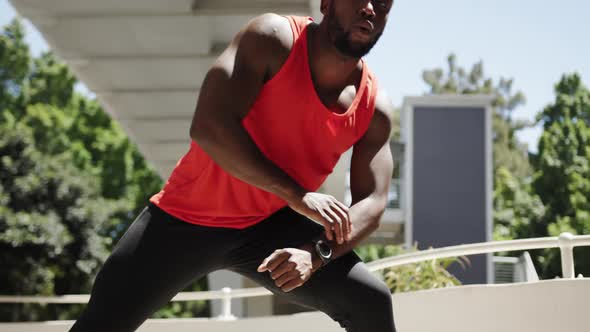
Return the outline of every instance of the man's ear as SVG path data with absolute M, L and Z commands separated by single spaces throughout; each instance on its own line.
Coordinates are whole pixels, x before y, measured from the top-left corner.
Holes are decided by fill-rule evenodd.
M 331 0 L 321 0 L 320 9 L 320 10 L 323 15 L 327 15 L 330 3 Z

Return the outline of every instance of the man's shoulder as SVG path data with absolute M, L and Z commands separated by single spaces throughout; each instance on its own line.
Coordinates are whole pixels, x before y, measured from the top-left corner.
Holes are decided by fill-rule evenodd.
M 252 39 L 256 41 L 258 47 L 270 47 L 275 50 L 278 48 L 289 51 L 292 47 L 293 43 L 293 34 L 289 20 L 287 17 L 272 13 L 266 13 L 253 18 L 247 25 L 244 34 L 247 34 Z

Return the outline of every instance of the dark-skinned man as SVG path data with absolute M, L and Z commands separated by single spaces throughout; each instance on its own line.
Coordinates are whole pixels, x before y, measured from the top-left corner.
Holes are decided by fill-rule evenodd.
M 191 148 L 179 161 L 162 190 L 155 194 L 118 243 L 96 278 L 89 304 L 70 331 L 133 331 L 155 311 L 193 281 L 219 269 L 231 270 L 248 277 L 289 301 L 324 312 L 348 331 L 395 332 L 391 295 L 386 285 L 371 274 L 352 249 L 376 230 L 385 207 L 393 165 L 389 142 L 393 106 L 362 58 L 375 44 L 384 30 L 393 0 L 322 0 L 321 5 L 323 20 L 318 25 L 309 18 L 268 14 L 254 18 L 237 35 L 208 71 L 201 88 L 190 130 Z M 352 203 L 350 208 L 329 195 L 316 192 L 344 152 L 351 148 L 352 152 L 350 176 Z

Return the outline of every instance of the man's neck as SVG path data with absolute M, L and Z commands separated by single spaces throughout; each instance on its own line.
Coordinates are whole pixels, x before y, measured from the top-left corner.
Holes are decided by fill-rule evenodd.
M 360 59 L 348 57 L 341 54 L 335 47 L 330 39 L 327 29 L 322 25 L 315 25 L 309 30 L 308 39 L 310 67 L 315 85 L 327 90 L 339 89 L 351 82 L 351 76 L 358 72 L 360 65 Z

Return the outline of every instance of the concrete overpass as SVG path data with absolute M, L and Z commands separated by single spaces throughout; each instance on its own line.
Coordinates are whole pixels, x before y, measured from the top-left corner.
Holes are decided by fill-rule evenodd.
M 53 51 L 61 57 L 75 74 L 96 96 L 110 115 L 118 121 L 163 178 L 167 178 L 180 156 L 188 150 L 190 121 L 194 110 L 200 85 L 208 68 L 215 58 L 228 44 L 240 27 L 253 17 L 265 12 L 318 16 L 320 0 L 124 0 L 10 0 L 17 11 L 32 22 L 39 30 Z

